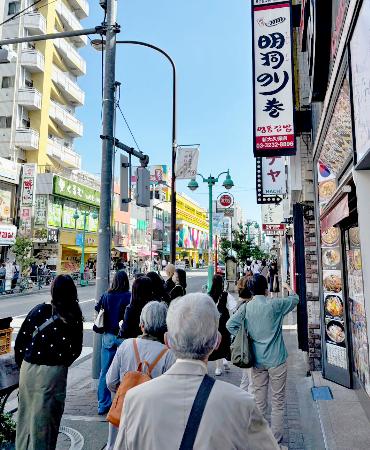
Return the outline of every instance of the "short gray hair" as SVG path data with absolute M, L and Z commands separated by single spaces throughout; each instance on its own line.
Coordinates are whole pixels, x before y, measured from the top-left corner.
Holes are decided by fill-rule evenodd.
M 140 325 L 142 325 L 144 329 L 144 332 L 150 335 L 156 336 L 159 334 L 165 332 L 166 326 L 167 304 L 156 301 L 151 301 L 146 304 L 142 310 L 140 317 Z
M 215 304 L 211 297 L 205 294 L 197 293 L 193 293 L 184 296 L 172 301 L 167 314 L 167 323 L 169 344 L 177 358 L 201 360 L 205 359 L 211 352 L 216 344 L 219 321 L 219 313 Z

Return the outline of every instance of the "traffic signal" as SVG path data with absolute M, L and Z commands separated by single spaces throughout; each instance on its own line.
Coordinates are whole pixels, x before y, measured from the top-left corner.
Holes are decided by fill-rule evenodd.
M 137 183 L 136 190 L 137 194 L 136 199 L 136 205 L 143 207 L 150 207 L 150 174 L 149 170 L 144 167 L 137 167 Z
M 129 207 L 129 203 L 131 200 L 129 197 L 129 179 L 128 181 L 129 175 L 129 161 L 127 156 L 121 154 L 120 157 L 120 211 L 124 212 L 128 212 Z

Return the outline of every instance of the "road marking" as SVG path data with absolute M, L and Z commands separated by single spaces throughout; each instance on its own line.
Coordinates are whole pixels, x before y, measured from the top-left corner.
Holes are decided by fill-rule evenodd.
M 87 300 L 81 301 L 79 301 L 79 304 L 82 304 L 90 302 L 95 301 L 95 298 L 92 298 Z

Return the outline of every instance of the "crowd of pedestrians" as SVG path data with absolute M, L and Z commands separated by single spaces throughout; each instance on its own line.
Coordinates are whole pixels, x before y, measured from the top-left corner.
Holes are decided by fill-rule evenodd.
M 238 298 L 224 290 L 224 278 L 220 275 L 215 275 L 208 294 L 186 294 L 186 272 L 167 263 L 165 281 L 157 272 L 137 273 L 130 289 L 129 278 L 124 270 L 117 270 L 110 288 L 99 300 L 95 308 L 102 325 L 94 330 L 102 333 L 101 368 L 97 396 L 97 413 L 108 416 L 109 426 L 107 450 L 184 449 L 277 449 L 282 447 L 287 369 L 287 355 L 282 332 L 283 318 L 298 304 L 298 298 L 285 283 L 282 287 L 288 290 L 289 297 L 271 298 L 271 285 L 276 288 L 277 264 L 256 261 L 251 263 L 237 284 Z M 83 318 L 78 302 L 76 287 L 71 277 L 61 274 L 54 280 L 51 290 L 51 303 L 38 305 L 27 316 L 17 336 L 15 350 L 17 363 L 21 368 L 17 433 L 17 449 L 54 449 L 64 406 L 68 368 L 82 351 Z M 215 376 L 230 369 L 230 347 L 235 336 L 243 329 L 248 333 L 252 351 L 252 364 L 243 367 L 240 388 L 208 377 L 207 361 L 215 361 Z M 271 430 L 266 420 L 267 408 L 267 393 L 270 386 L 271 392 Z

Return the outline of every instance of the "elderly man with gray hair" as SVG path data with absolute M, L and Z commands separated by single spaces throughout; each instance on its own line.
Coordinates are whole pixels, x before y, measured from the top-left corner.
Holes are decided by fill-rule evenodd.
M 135 346 L 136 344 L 141 362 L 147 361 L 149 365 L 153 363 L 166 346 L 160 342 L 166 329 L 166 325 L 167 305 L 163 302 L 151 301 L 143 307 L 140 317 L 140 326 L 143 334 L 136 339 L 127 339 L 120 345 L 114 358 L 106 377 L 107 386 L 112 393 L 116 392 L 121 381 L 126 373 L 130 371 L 136 371 L 138 367 L 138 363 L 135 353 Z M 155 378 L 162 374 L 172 366 L 175 361 L 175 355 L 170 349 L 161 357 L 151 372 L 150 377 Z M 117 428 L 109 423 L 109 434 L 106 450 L 112 450 L 117 432 Z
M 120 426 L 114 450 L 173 450 L 177 449 L 218 450 L 240 449 L 247 450 L 275 450 L 279 448 L 266 422 L 258 410 L 252 396 L 243 390 L 231 384 L 216 380 L 207 375 L 207 367 L 208 357 L 219 344 L 221 337 L 218 331 L 219 313 L 213 300 L 206 294 L 189 294 L 172 301 L 167 314 L 167 330 L 165 341 L 177 358 L 176 362 L 164 375 L 127 391 Z

